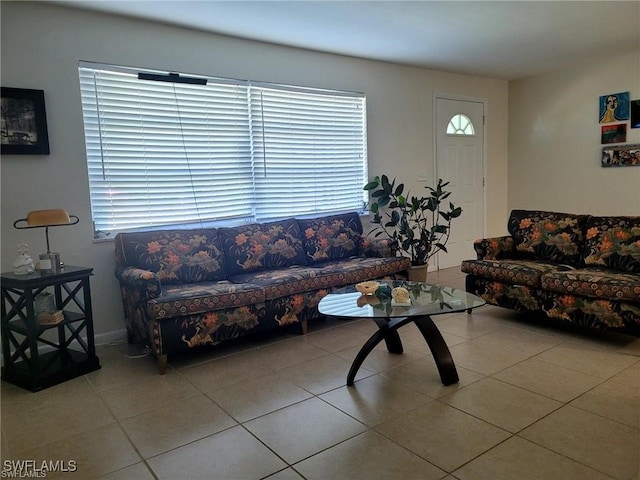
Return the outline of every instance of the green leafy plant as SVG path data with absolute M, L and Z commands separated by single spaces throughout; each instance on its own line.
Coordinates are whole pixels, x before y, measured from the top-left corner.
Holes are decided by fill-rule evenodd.
M 409 191 L 404 195 L 404 183 L 396 183 L 396 178 L 390 181 L 387 175 L 376 177 L 364 186 L 364 190 L 369 191 L 371 197 L 370 212 L 374 214 L 371 223 L 379 225 L 372 230 L 376 237 L 384 234 L 389 237 L 396 252 L 409 257 L 414 266 L 428 264 L 430 258 L 440 251 L 447 252 L 446 244 L 449 240 L 452 220 L 460 216 L 463 210 L 449 202 L 447 209 L 445 201 L 452 193 L 444 189 L 449 183 L 439 179 L 435 188 L 428 186 L 429 194 L 422 197 L 410 196 Z

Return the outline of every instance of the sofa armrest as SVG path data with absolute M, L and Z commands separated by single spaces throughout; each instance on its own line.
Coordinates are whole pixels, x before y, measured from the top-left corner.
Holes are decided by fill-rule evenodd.
M 395 243 L 391 240 L 387 238 L 363 237 L 363 252 L 366 257 L 375 258 L 396 257 L 395 247 L 394 249 Z
M 116 269 L 116 276 L 119 281 L 122 288 L 136 291 L 140 294 L 138 298 L 149 300 L 160 296 L 161 286 L 160 280 L 158 275 L 151 271 L 133 267 L 126 267 L 121 269 Z
M 483 239 L 479 239 L 474 242 L 474 250 L 476 251 L 478 260 L 496 260 L 516 257 L 516 252 L 514 240 L 512 236 L 506 236 L 492 237 Z
M 147 304 L 149 300 L 159 297 L 161 292 L 161 283 L 158 275 L 151 271 L 133 267 L 117 267 L 115 275 L 119 282 L 123 305 L 124 310 L 128 341 L 131 343 L 143 343 L 151 345 L 148 321 Z

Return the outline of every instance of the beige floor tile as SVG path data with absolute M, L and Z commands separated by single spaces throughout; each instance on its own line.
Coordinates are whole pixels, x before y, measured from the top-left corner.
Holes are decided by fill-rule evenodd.
M 611 378 L 611 382 L 612 381 L 626 385 L 636 385 L 640 390 L 640 361 L 639 361 L 624 370 Z
M 373 431 L 368 431 L 339 444 L 295 465 L 296 469 L 307 479 L 312 480 L 344 479 L 359 480 L 386 480 L 390 479 L 399 480 L 420 480 L 441 479 L 445 473 L 425 460 L 401 447 L 378 433 Z
M 608 480 L 610 477 L 558 454 L 518 437 L 512 437 L 454 472 L 455 477 L 461 480 L 508 479 L 527 480 L 559 479 L 566 480 Z
M 96 351 L 102 368 L 88 374 L 87 378 L 96 390 L 100 391 L 137 382 L 146 377 L 152 378 L 159 375 L 156 358 L 152 353 L 144 355 L 142 346 L 136 344 L 121 343 L 96 347 Z
M 264 375 L 273 373 L 273 370 L 263 365 L 259 360 L 246 355 L 238 354 L 234 354 L 186 368 L 180 370 L 179 374 L 190 381 L 195 386 L 202 391 L 212 391 L 226 387 L 247 380 L 257 378 Z
M 100 477 L 96 480 L 155 480 L 153 475 L 145 464 L 141 462 L 136 464 Z
M 295 463 L 360 433 L 366 430 L 366 426 L 337 409 L 317 398 L 312 398 L 245 423 L 244 426 L 273 451 L 290 464 Z
M 434 321 L 442 333 L 448 333 L 462 338 L 471 339 L 479 337 L 496 330 L 504 327 L 504 323 L 498 318 L 486 314 L 482 310 L 486 308 L 497 308 L 495 307 L 482 307 L 476 310 L 470 315 L 463 313 L 449 316 L 433 317 Z
M 313 395 L 296 385 L 291 381 L 274 374 L 270 374 L 257 378 L 244 381 L 222 389 L 216 389 L 211 392 L 204 392 L 238 422 L 244 422 L 307 399 Z
M 278 472 L 265 478 L 265 480 L 303 480 L 305 479 L 292 468 L 289 468 L 285 469 Z
M 430 358 L 422 358 L 417 360 L 386 371 L 380 374 L 382 377 L 391 379 L 401 384 L 406 387 L 433 398 L 438 398 L 453 392 L 485 377 L 462 367 L 456 366 L 459 378 L 459 383 L 447 386 L 443 385 L 440 379 L 438 371 L 434 361 Z
M 68 471 L 48 472 L 46 479 L 90 479 L 139 463 L 141 459 L 124 433 L 116 423 L 108 425 L 64 438 L 20 453 L 15 459 L 33 459 L 40 463 L 44 461 L 63 461 L 68 465 L 71 460 L 75 461 L 76 468 L 74 472 Z
M 451 347 L 450 350 L 454 361 L 456 365 L 473 371 L 483 375 L 491 375 L 510 367 L 525 360 L 532 355 L 509 345 L 496 345 L 496 341 L 492 339 L 485 340 L 485 335 L 464 343 Z
M 279 342 L 249 351 L 244 354 L 248 358 L 258 362 L 262 365 L 275 371 L 329 354 L 326 350 L 317 347 L 306 342 L 300 337 L 291 339 Z
M 318 395 L 346 385 L 347 376 L 352 363 L 335 355 L 328 355 L 308 361 L 304 363 L 285 368 L 278 371 L 278 375 L 282 377 L 290 380 L 302 388 L 316 395 Z M 356 381 L 375 374 L 361 366 L 356 376 Z
M 149 465 L 159 480 L 173 480 L 185 478 L 192 480 L 209 480 L 213 478 L 226 479 L 253 479 L 262 478 L 285 468 L 287 465 L 241 426 L 238 426 L 147 460 Z
M 333 353 L 350 348 L 360 347 L 366 342 L 369 337 L 366 333 L 358 331 L 354 329 L 346 329 L 342 327 L 334 327 L 305 335 L 302 337 L 303 341 L 328 352 Z
M 1 384 L 0 397 L 2 401 L 2 413 L 8 415 L 19 414 L 23 414 L 32 410 L 36 410 L 44 408 L 64 408 L 78 398 L 83 397 L 90 397 L 97 398 L 95 390 L 85 376 L 81 376 L 73 379 L 37 392 L 33 392 L 3 381 Z
M 604 349 L 590 348 L 588 345 L 577 342 L 566 342 L 566 343 L 556 346 L 538 355 L 536 359 L 540 360 L 602 378 L 607 379 L 621 372 L 638 361 L 636 357 L 619 354 L 613 351 Z
M 573 406 L 619 422 L 640 430 L 640 383 L 625 385 L 617 382 L 607 381 L 582 395 L 569 404 Z
M 511 349 L 515 349 L 528 356 L 532 356 L 542 352 L 566 341 L 556 336 L 540 333 L 517 327 L 505 327 L 489 333 L 477 341 L 489 345 L 493 344 L 496 349 L 505 348 L 506 345 Z
M 493 377 L 500 380 L 562 402 L 568 402 L 601 383 L 603 379 L 590 375 L 584 374 L 578 371 L 541 361 L 534 357 L 493 375 Z
M 447 472 L 451 472 L 462 465 L 508 438 L 510 434 L 503 430 L 437 401 L 433 401 L 401 417 L 392 419 L 375 428 L 377 431 Z
M 524 438 L 588 466 L 601 472 L 606 472 L 618 479 L 626 480 L 634 474 L 640 464 L 640 431 L 609 419 L 566 405 L 518 434 Z
M 197 440 L 237 425 L 235 421 L 220 408 L 204 395 L 199 396 L 127 419 L 122 422 L 122 426 L 138 449 L 143 458 L 148 458 Z
M 16 405 L 9 406 L 13 401 L 3 398 L 1 414 L 2 425 L 13 455 L 48 443 L 60 441 L 66 437 L 114 423 L 116 420 L 96 393 L 81 388 L 78 395 L 64 402 L 60 403 L 60 398 L 65 397 L 68 390 L 60 384 L 61 389 L 51 395 L 52 401 L 47 401 L 46 390 L 35 394 L 28 392 L 34 397 L 24 397 L 28 407 L 21 411 Z M 61 396 L 62 389 L 66 393 Z M 32 402 L 37 398 L 37 403 Z M 75 382 L 81 385 L 83 382 Z M 39 407 L 34 406 L 39 403 Z
M 131 417 L 191 398 L 201 393 L 187 380 L 177 373 L 169 372 L 165 375 L 159 375 L 142 379 L 136 383 L 113 388 L 103 391 L 101 395 L 108 407 L 117 418 L 121 420 Z
M 419 359 L 426 359 L 426 361 L 433 361 L 430 353 L 426 349 L 419 352 L 413 349 L 405 349 L 404 353 L 400 354 L 389 353 L 383 340 L 366 358 L 362 365 L 367 370 L 378 373 L 383 372 L 390 369 L 413 361 Z M 356 348 L 340 351 L 335 354 L 351 363 L 356 357 L 361 347 Z
M 472 415 L 509 431 L 515 433 L 528 426 L 563 405 L 562 403 L 497 380 L 490 378 L 485 378 L 440 398 L 441 401 Z
M 320 398 L 371 427 L 415 409 L 422 407 L 433 400 L 429 397 L 410 389 L 397 382 L 376 375 L 359 381 L 352 386 L 346 386 L 329 392 L 320 396 Z

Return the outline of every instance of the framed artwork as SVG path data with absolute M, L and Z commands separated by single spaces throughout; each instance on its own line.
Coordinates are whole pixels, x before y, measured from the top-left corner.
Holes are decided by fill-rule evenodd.
M 629 120 L 629 110 L 630 106 L 629 97 L 629 92 L 623 92 L 619 93 L 601 96 L 599 102 L 599 123 L 602 124 L 612 123 Z
M 603 147 L 602 152 L 602 167 L 640 166 L 640 144 L 636 144 L 632 145 L 621 145 L 617 146 Z
M 640 100 L 633 100 L 631 103 L 630 113 L 631 123 L 631 128 L 640 128 Z
M 21 89 L 16 88 L 2 87 L 1 92 L 0 146 L 2 154 L 15 154 L 48 155 L 50 152 L 43 90 Z
M 601 144 L 623 143 L 627 141 L 627 123 L 622 123 L 618 124 L 605 125 L 601 126 Z

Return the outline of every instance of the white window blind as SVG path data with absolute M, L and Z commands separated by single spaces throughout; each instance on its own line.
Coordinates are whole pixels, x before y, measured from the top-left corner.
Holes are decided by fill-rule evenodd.
M 137 70 L 83 63 L 79 69 L 93 219 L 96 231 L 110 232 L 170 225 L 260 221 L 295 216 L 362 210 L 365 197 L 362 188 L 366 180 L 366 118 L 365 99 L 362 95 L 261 84 L 252 86 L 251 82 L 208 78 L 206 85 L 140 80 Z
M 362 185 L 366 182 L 366 164 L 364 157 L 366 150 L 365 106 L 364 98 L 345 95 L 321 95 L 300 90 L 254 86 L 251 90 L 252 137 L 256 172 L 256 217 L 260 219 L 272 216 L 304 215 L 342 211 L 360 211 L 363 207 Z M 354 186 L 360 190 L 354 193 Z

